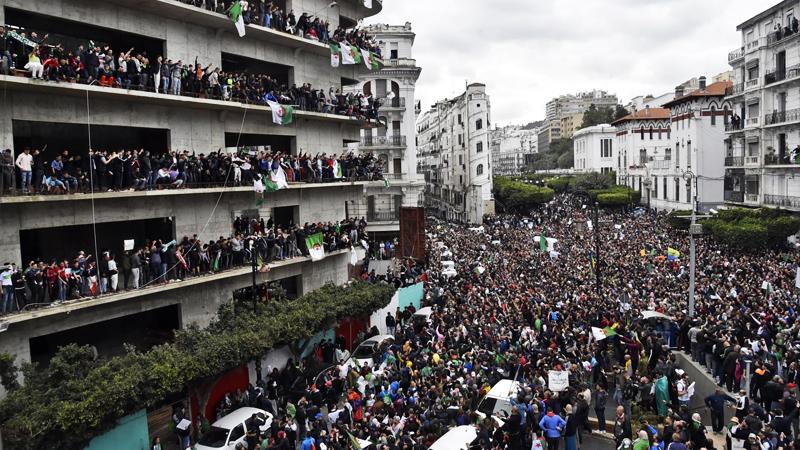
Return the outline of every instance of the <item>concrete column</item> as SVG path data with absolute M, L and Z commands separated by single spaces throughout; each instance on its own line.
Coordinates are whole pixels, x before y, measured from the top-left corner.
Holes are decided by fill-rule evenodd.
M 8 92 L 4 89 L 0 89 L 0 149 L 13 148 L 13 134 L 12 121 L 13 109 L 12 92 Z M 2 23 L 4 13 L 2 8 L 0 8 L 0 23 Z

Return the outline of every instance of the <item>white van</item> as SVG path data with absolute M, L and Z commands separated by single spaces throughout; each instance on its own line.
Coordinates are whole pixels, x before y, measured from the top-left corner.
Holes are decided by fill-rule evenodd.
M 477 431 L 474 425 L 463 425 L 451 429 L 432 444 L 429 448 L 429 450 L 469 450 L 472 443 L 477 439 Z
M 519 382 L 508 379 L 504 379 L 497 382 L 484 397 L 479 404 L 476 413 L 482 420 L 489 416 L 497 416 L 503 419 L 507 418 L 511 415 L 512 406 L 511 401 L 512 397 L 516 397 L 520 389 Z

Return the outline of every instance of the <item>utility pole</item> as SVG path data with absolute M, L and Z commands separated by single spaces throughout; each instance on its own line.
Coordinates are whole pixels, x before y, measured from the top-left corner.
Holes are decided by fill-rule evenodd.
M 691 221 L 689 229 L 690 239 L 690 271 L 688 299 L 688 313 L 689 317 L 694 317 L 695 313 L 695 278 L 696 256 L 696 251 L 695 234 L 700 234 L 702 226 L 698 225 L 696 222 L 697 186 L 695 182 L 695 188 L 692 197 L 692 206 Z M 685 171 L 683 176 L 689 186 L 696 180 L 692 171 Z

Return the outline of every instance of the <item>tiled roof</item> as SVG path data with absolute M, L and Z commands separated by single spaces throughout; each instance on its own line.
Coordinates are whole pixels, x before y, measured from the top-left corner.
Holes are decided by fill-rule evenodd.
M 665 108 L 645 108 L 614 121 L 611 125 L 615 125 L 623 122 L 639 120 L 661 120 L 670 118 L 670 110 Z
M 661 106 L 668 107 L 693 98 L 702 97 L 724 97 L 727 88 L 731 87 L 733 83 L 730 81 L 721 81 L 708 85 L 704 90 L 698 89 L 693 91 L 679 98 L 674 99 Z

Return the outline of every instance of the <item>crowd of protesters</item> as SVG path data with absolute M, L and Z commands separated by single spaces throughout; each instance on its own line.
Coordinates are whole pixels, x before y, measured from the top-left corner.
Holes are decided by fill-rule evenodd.
M 28 33 L 20 29 L 6 34 L 0 29 L 3 39 L 0 49 L 0 74 L 24 69 L 30 72 L 30 77 L 55 82 L 71 82 L 111 87 L 238 102 L 250 104 L 266 105 L 271 101 L 294 106 L 301 110 L 377 120 L 381 100 L 359 93 L 344 93 L 339 87 L 319 88 L 308 83 L 288 85 L 286 81 L 269 74 L 255 73 L 245 70 L 225 70 L 212 64 L 203 65 L 195 58 L 194 62 L 169 59 L 132 48 L 125 51 L 116 51 L 108 46 L 90 42 L 69 50 L 60 44 L 48 44 L 48 35 L 41 38 L 34 32 Z M 350 38 L 360 41 L 365 38 Z
M 170 151 L 162 154 L 156 154 L 142 149 L 113 151 L 104 150 L 90 151 L 88 159 L 66 150 L 50 159 L 37 149 L 32 151 L 26 147 L 15 159 L 9 149 L 0 152 L 0 195 L 45 193 L 52 194 L 89 193 L 89 192 L 154 190 L 175 188 L 252 186 L 257 177 L 263 177 L 275 183 L 279 189 L 293 182 L 373 181 L 383 180 L 384 161 L 377 158 L 370 152 L 357 154 L 351 151 L 336 154 L 318 153 L 314 155 L 301 152 L 295 155 L 269 150 L 243 150 L 235 153 L 219 150 L 208 154 Z
M 378 42 L 364 31 L 356 28 L 350 29 L 340 26 L 331 34 L 329 21 L 312 13 L 302 12 L 298 17 L 292 9 L 287 11 L 279 4 L 272 1 L 256 0 L 252 1 L 240 0 L 242 15 L 245 24 L 252 24 L 302 37 L 308 39 L 324 43 L 334 42 L 338 43 L 345 42 L 358 48 L 368 50 L 381 57 L 381 50 Z M 230 0 L 221 1 L 211 0 L 183 0 L 181 2 L 223 14 L 227 14 L 235 2 Z
M 422 305 L 435 307 L 426 324 L 413 321 L 408 308 L 385 320 L 395 342 L 370 368 L 343 365 L 319 378 L 308 361 L 290 363 L 284 368 L 274 368 L 260 386 L 250 387 L 251 402 L 272 412 L 276 419 L 266 436 L 254 436 L 251 448 L 350 448 L 349 434 L 371 441 L 378 449 L 425 449 L 454 425 L 473 425 L 477 433 L 476 448 L 525 449 L 535 447 L 577 449 L 591 428 L 607 431 L 621 449 L 712 449 L 712 434 L 725 430 L 737 448 L 758 449 L 799 448 L 797 396 L 799 325 L 795 281 L 798 253 L 792 248 L 749 253 L 716 244 L 710 237 L 701 239 L 697 249 L 696 319 L 687 318 L 688 265 L 684 255 L 667 254 L 670 247 L 685 254 L 688 246 L 686 233 L 670 228 L 663 214 L 604 211 L 590 230 L 579 197 L 562 196 L 527 217 L 498 216 L 487 219 L 480 229 L 440 223 L 428 228 L 428 261 L 403 264 L 400 271 L 378 276 L 371 270 L 366 279 L 403 285 L 425 281 L 427 295 Z M 694 388 L 670 347 L 679 346 L 720 376 L 721 388 L 701 397 L 711 414 L 712 423 L 705 423 L 697 410 L 688 409 Z M 511 395 L 511 409 L 498 423 L 477 413 L 481 399 L 499 379 L 516 379 L 522 387 Z M 568 372 L 569 386 L 558 393 L 549 389 L 548 373 L 552 370 Z M 557 239 L 553 247 L 541 252 L 535 236 Z M 735 408 L 735 418 L 726 425 L 720 417 L 725 407 Z M 598 231 L 602 258 L 597 258 L 590 234 Z M 751 392 L 740 392 L 748 369 L 752 378 Z M 296 379 L 306 374 L 305 392 L 296 393 Z M 334 352 L 324 350 L 318 358 L 334 365 Z M 643 319 L 645 310 L 668 318 Z M 589 425 L 589 417 L 600 417 L 597 425 Z M 591 328 L 604 330 L 600 339 Z M 601 272 L 599 292 L 595 274 Z M 380 334 L 375 327 L 366 336 Z
M 71 258 L 30 260 L 24 267 L 7 261 L 0 270 L 3 294 L 0 311 L 5 314 L 65 301 L 86 298 L 180 281 L 194 277 L 217 273 L 250 264 L 254 252 L 260 271 L 268 270 L 270 263 L 309 255 L 305 237 L 322 232 L 326 253 L 362 245 L 361 240 L 367 242 L 366 219 L 346 219 L 339 223 L 314 223 L 278 225 L 271 218 L 267 220 L 237 217 L 233 223 L 233 231 L 230 236 L 204 241 L 195 236 L 184 236 L 180 241 L 148 240 L 136 249 L 117 253 L 104 248 L 98 258 L 84 251 Z

